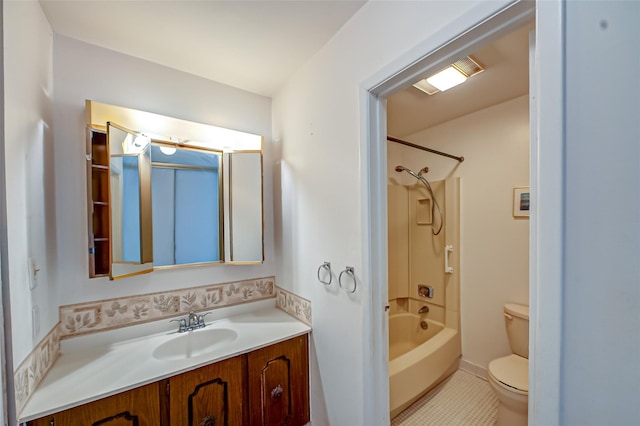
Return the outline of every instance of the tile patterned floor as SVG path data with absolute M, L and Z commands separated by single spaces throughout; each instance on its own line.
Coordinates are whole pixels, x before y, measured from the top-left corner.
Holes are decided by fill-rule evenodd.
M 459 370 L 392 420 L 391 426 L 495 426 L 497 411 L 497 400 L 488 382 L 462 370 Z

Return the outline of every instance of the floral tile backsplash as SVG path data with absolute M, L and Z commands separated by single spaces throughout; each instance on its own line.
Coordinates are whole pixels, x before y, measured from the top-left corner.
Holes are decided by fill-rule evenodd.
M 14 383 L 16 406 L 17 411 L 20 412 L 31 395 L 60 354 L 60 324 L 58 323 L 44 338 L 27 357 L 14 372 Z
M 311 302 L 308 300 L 282 289 L 277 286 L 276 293 L 276 306 L 300 321 L 310 326 L 312 321 L 311 312 Z
M 62 306 L 60 307 L 61 337 L 65 338 L 166 318 L 194 311 L 213 309 L 275 297 L 275 290 L 274 277 L 269 277 L 205 286 L 105 300 Z

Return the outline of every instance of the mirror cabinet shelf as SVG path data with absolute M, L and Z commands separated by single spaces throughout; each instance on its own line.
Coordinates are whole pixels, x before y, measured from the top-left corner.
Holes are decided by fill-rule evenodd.
M 87 176 L 89 181 L 87 186 L 88 190 L 87 196 L 90 222 L 89 223 L 89 274 L 91 278 L 109 275 L 110 263 L 110 250 L 109 237 L 110 233 L 109 214 L 109 157 L 106 133 L 101 130 L 89 128 L 87 136 L 87 161 L 88 165 Z

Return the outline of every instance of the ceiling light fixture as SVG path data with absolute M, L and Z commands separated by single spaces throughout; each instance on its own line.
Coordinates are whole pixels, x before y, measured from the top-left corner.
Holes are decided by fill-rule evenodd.
M 413 86 L 430 95 L 447 90 L 464 82 L 469 78 L 485 70 L 474 58 L 467 56 L 433 75 L 414 84 Z
M 167 146 L 162 145 L 164 146 L 160 146 L 160 150 L 163 154 L 168 155 L 172 155 L 177 151 L 177 147 Z
M 450 66 L 430 77 L 426 79 L 427 83 L 435 87 L 440 91 L 445 91 L 460 84 L 461 84 L 467 80 L 468 76 L 457 69 L 453 66 Z

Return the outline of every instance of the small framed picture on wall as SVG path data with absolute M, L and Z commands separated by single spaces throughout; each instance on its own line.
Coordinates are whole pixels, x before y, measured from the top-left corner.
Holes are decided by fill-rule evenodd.
M 529 217 L 530 213 L 530 189 L 527 185 L 527 187 L 518 187 L 514 188 L 513 193 L 513 217 L 518 218 Z

